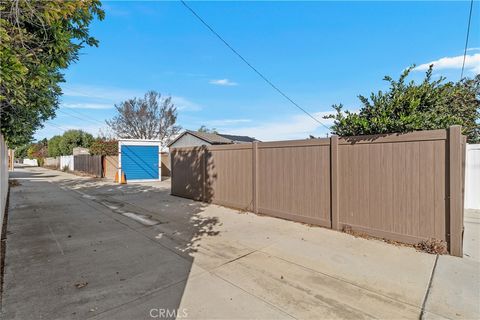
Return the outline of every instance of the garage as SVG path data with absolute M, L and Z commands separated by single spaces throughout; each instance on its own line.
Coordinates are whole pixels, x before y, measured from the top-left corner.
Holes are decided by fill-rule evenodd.
M 127 139 L 125 140 L 119 140 L 119 175 L 124 174 L 126 181 L 138 181 L 161 180 L 161 172 L 160 168 L 161 164 L 160 157 L 161 145 L 160 141 L 152 140 L 135 140 Z

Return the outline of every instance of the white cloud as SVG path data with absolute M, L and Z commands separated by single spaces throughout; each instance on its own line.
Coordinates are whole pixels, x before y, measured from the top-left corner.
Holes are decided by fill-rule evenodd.
M 84 85 L 76 85 L 72 86 L 65 86 L 63 89 L 63 95 L 70 98 L 68 99 L 81 102 L 69 103 L 64 103 L 63 105 L 68 108 L 89 109 L 110 109 L 114 107 L 114 105 L 131 98 L 139 97 L 143 97 L 146 92 L 135 90 L 112 87 L 103 87 Z M 181 96 L 176 96 L 172 95 L 172 100 L 179 110 L 186 111 L 198 111 L 202 109 L 202 107 L 186 98 Z M 164 94 L 163 97 L 167 97 L 170 95 Z
M 444 57 L 437 60 L 422 64 L 416 67 L 414 70 L 419 71 L 426 71 L 432 63 L 434 66 L 434 70 L 453 69 L 461 69 L 462 67 L 464 56 L 460 55 L 461 56 L 448 57 Z M 465 56 L 465 70 L 470 71 L 476 74 L 480 73 L 480 53 L 474 54 Z
M 287 140 L 296 139 L 305 139 L 309 137 L 309 135 L 324 136 L 330 131 L 321 125 L 308 116 L 303 114 L 298 114 L 289 119 L 267 122 L 254 126 L 231 129 L 221 133 L 226 133 L 251 136 L 263 141 Z M 313 113 L 313 116 L 328 127 L 330 127 L 333 123 L 333 119 L 323 119 L 323 116 L 332 114 L 336 111 L 328 111 L 326 112 L 319 112 Z
M 239 84 L 228 79 L 214 79 L 209 81 L 210 85 L 211 84 L 222 86 L 236 86 Z
M 62 106 L 66 108 L 77 109 L 112 109 L 114 106 L 114 104 L 93 103 L 63 103 Z
M 195 103 L 184 97 L 178 96 L 172 96 L 172 100 L 178 110 L 183 111 L 198 111 L 202 110 L 202 107 L 196 103 Z
M 118 88 L 114 87 L 104 87 L 85 85 L 75 85 L 71 86 L 66 86 L 62 88 L 63 95 L 68 97 L 85 98 L 108 101 L 114 103 L 118 103 L 124 100 L 136 97 L 143 97 L 144 93 L 136 90 Z

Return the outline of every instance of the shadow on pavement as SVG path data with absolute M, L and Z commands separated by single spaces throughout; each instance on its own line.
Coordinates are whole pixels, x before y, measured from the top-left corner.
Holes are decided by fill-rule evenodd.
M 71 318 L 77 319 L 96 318 L 140 318 L 151 319 L 152 315 L 164 314 L 164 318 L 173 318 L 183 310 L 178 310 L 187 280 L 192 273 L 193 253 L 197 251 L 197 243 L 202 237 L 219 235 L 214 226 L 219 222 L 216 218 L 202 216 L 206 204 L 171 196 L 168 186 L 162 185 L 156 186 L 137 184 L 120 185 L 93 178 L 74 177 L 61 172 L 36 168 L 21 168 L 12 173 L 11 179 L 19 179 L 21 185 L 13 189 L 10 196 L 9 219 L 7 231 L 5 286 L 2 308 L 2 319 L 24 319 L 32 316 L 52 319 Z M 124 213 L 159 221 L 154 225 L 146 225 Z M 141 206 L 143 200 L 149 206 Z

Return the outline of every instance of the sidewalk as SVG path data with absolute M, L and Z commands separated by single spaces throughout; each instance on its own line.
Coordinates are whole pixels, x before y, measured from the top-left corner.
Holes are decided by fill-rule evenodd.
M 436 256 L 418 252 L 408 247 L 398 247 L 374 240 L 366 240 L 330 230 L 234 210 L 170 196 L 168 182 L 119 185 L 40 168 L 23 168 L 11 174 L 22 185 L 11 188 L 2 315 L 4 319 L 44 318 L 49 319 L 153 319 L 167 310 L 188 318 L 244 319 L 249 318 L 273 319 L 282 318 L 409 318 L 479 318 L 480 263 L 474 254 L 463 259 L 440 255 L 433 273 Z

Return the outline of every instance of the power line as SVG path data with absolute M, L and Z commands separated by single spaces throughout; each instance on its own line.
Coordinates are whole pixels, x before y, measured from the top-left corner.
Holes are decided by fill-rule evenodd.
M 64 114 L 78 119 L 84 121 L 90 121 L 91 123 L 95 122 L 105 125 L 105 123 L 101 121 L 100 121 L 76 111 L 74 112 L 80 115 L 81 117 L 75 115 L 70 113 L 71 112 L 65 112 L 67 111 L 60 109 L 58 109 L 56 110 Z M 74 111 L 75 110 L 68 110 L 70 111 Z
M 66 131 L 70 130 L 69 129 L 61 126 L 59 125 L 54 124 L 49 122 L 44 122 L 44 124 L 49 126 L 54 127 L 61 130 Z
M 286 94 L 275 85 L 265 76 L 250 63 L 236 50 L 219 34 L 204 20 L 189 6 L 187 4 L 184 0 L 181 0 L 181 3 L 207 28 L 222 42 L 236 55 L 246 64 L 258 75 L 266 82 L 275 90 L 279 93 L 296 107 L 306 114 L 315 121 L 324 127 L 330 130 L 330 128 L 320 121 L 307 111 L 298 104 Z
M 465 45 L 464 54 L 461 72 L 461 78 L 459 79 L 463 79 L 464 69 L 466 58 L 467 51 L 469 38 L 470 29 L 472 13 L 473 9 L 473 5 L 474 1 L 472 0 L 471 1 L 470 6 L 468 23 L 467 28 L 466 40 Z

